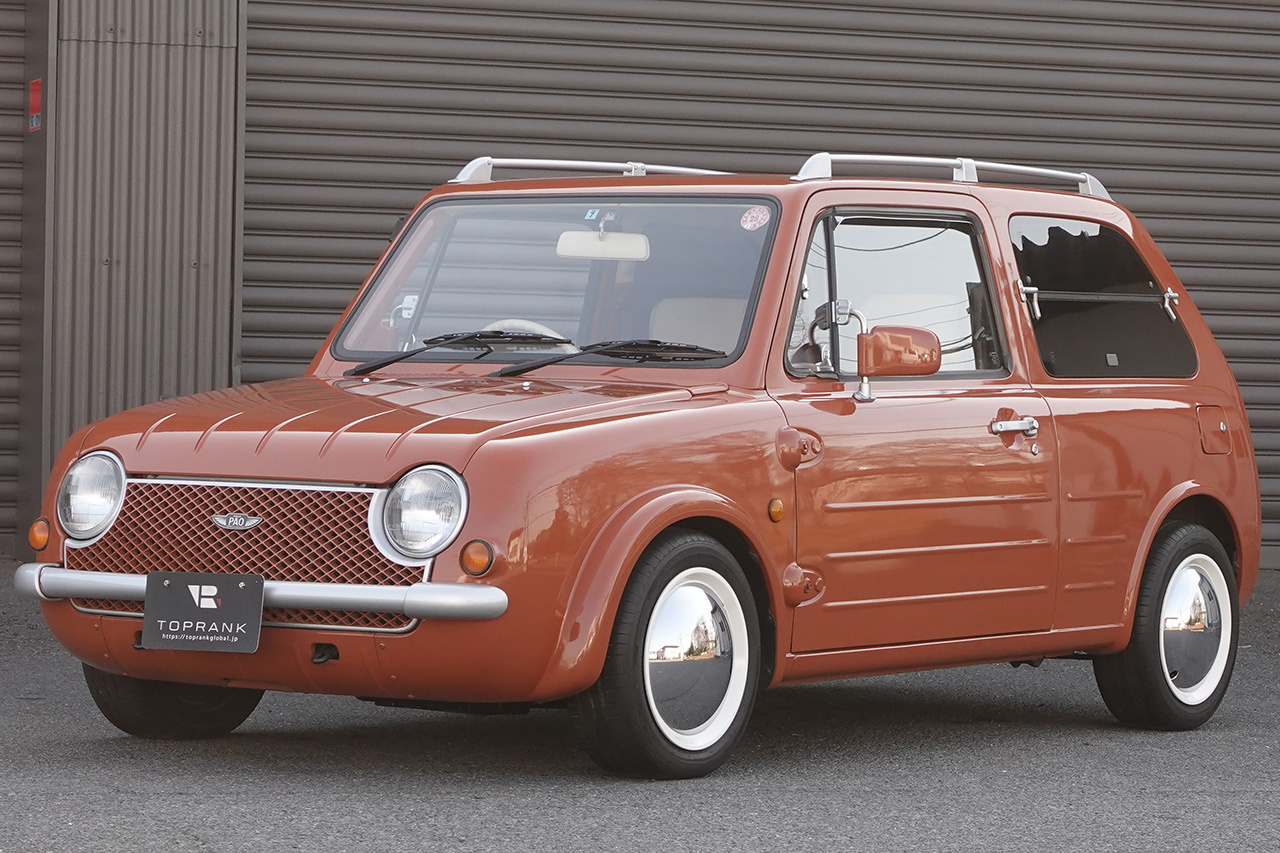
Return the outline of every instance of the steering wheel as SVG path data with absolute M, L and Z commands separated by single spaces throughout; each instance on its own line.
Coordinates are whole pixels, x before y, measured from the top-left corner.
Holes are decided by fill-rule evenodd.
M 521 332 L 545 335 L 555 337 L 564 337 L 559 332 L 543 324 L 523 318 L 507 318 L 491 322 L 484 326 L 482 330 L 487 331 Z M 565 352 L 576 352 L 580 350 L 570 340 L 562 344 L 555 345 L 555 349 Z

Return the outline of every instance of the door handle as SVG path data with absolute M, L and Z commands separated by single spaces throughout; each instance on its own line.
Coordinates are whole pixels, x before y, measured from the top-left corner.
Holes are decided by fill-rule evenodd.
M 1038 433 L 1038 421 L 1033 417 L 1028 416 L 1017 420 L 992 421 L 989 426 L 991 433 L 997 435 L 1012 432 L 1021 432 L 1028 437 L 1035 437 Z

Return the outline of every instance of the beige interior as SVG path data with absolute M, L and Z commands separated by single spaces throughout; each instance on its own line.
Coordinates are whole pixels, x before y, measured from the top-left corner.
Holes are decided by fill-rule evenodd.
M 654 339 L 671 342 L 695 344 L 721 350 L 727 353 L 735 350 L 741 332 L 747 301 L 742 299 L 699 298 L 672 298 L 659 301 L 651 313 L 650 334 Z

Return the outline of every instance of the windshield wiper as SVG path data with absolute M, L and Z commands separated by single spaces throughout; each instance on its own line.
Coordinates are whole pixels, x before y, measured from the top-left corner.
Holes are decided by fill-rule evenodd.
M 513 376 L 584 355 L 595 354 L 644 362 L 654 360 L 677 361 L 691 361 L 721 358 L 726 356 L 726 352 L 697 345 L 662 341 L 651 339 L 636 339 L 616 341 L 604 341 L 584 346 L 575 352 L 562 352 L 507 365 L 491 373 L 492 377 Z
M 361 376 L 412 357 L 432 349 L 451 346 L 477 348 L 485 350 L 480 357 L 493 351 L 493 344 L 543 344 L 552 345 L 573 344 L 570 340 L 556 336 L 537 333 L 494 330 L 478 330 L 466 332 L 445 334 L 426 339 L 420 346 L 377 359 L 367 361 L 345 371 L 343 376 Z

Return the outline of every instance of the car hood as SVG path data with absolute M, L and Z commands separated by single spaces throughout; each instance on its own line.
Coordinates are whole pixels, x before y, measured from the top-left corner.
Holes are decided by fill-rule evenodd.
M 130 473 L 386 484 L 414 465 L 435 461 L 461 470 L 482 442 L 521 431 L 669 409 L 702 393 L 727 390 L 724 385 L 699 389 L 617 382 L 554 382 L 483 377 L 408 379 L 324 379 L 310 376 L 213 391 L 164 401 L 122 412 L 97 423 L 85 433 L 81 451 L 104 448 L 119 453 Z

